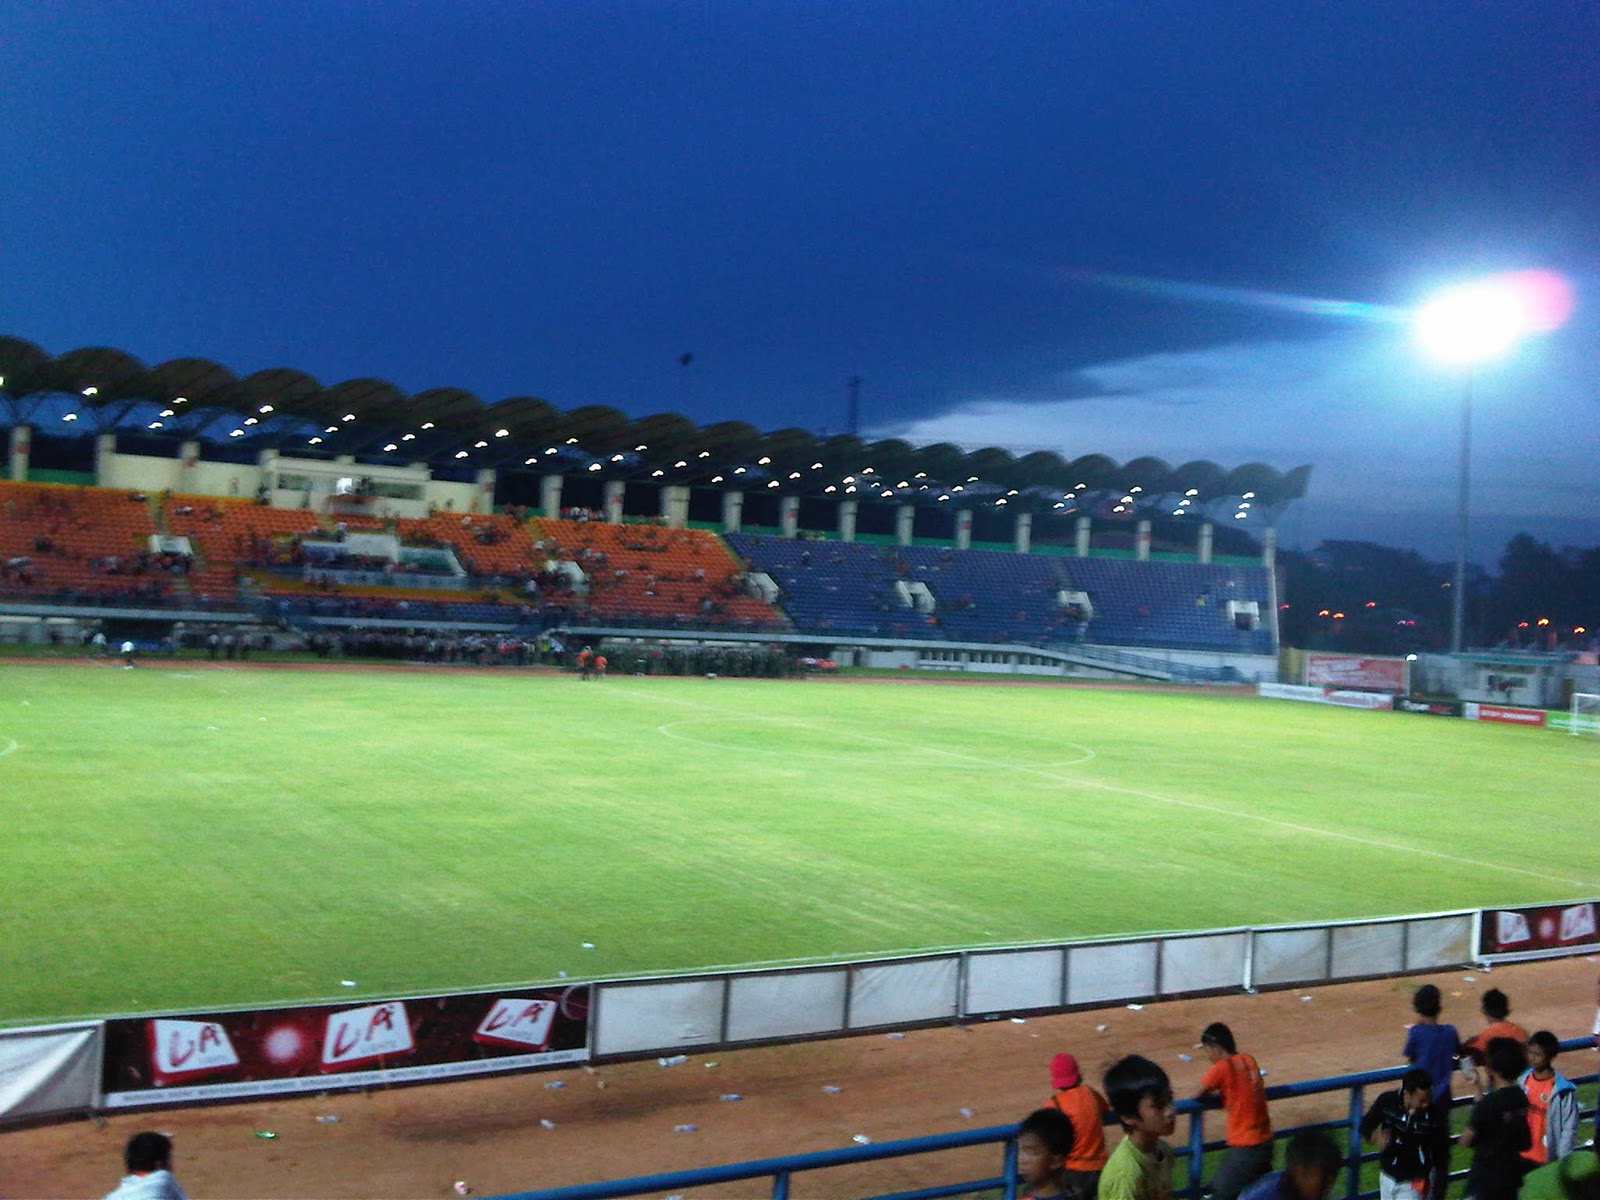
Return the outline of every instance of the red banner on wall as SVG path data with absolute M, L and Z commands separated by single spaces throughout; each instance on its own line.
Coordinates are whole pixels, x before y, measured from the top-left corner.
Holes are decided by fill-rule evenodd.
M 578 985 L 557 989 L 524 989 L 345 1005 L 324 1005 L 230 1013 L 107 1020 L 103 1083 L 105 1106 L 111 1108 L 270 1095 L 384 1083 L 416 1082 L 588 1060 L 589 987 Z
M 1369 657 L 1312 652 L 1305 656 L 1305 683 L 1309 685 L 1395 693 L 1406 690 L 1406 665 L 1404 659 Z
M 1573 904 L 1483 911 L 1479 949 L 1481 954 L 1516 954 L 1568 950 L 1592 945 L 1600 947 L 1600 929 L 1597 925 L 1597 903 L 1592 901 Z
M 1465 707 L 1465 714 L 1470 719 L 1480 721 L 1535 726 L 1546 725 L 1547 717 L 1545 710 L 1474 702 L 1469 702 Z

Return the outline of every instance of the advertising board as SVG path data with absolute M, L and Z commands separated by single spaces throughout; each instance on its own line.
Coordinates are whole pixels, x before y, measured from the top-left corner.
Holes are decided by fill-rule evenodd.
M 1480 926 L 1479 953 L 1484 956 L 1538 957 L 1544 954 L 1563 954 L 1592 946 L 1600 948 L 1600 927 L 1597 923 L 1597 903 L 1592 900 L 1567 904 L 1484 910 Z
M 1313 652 L 1305 656 L 1305 681 L 1308 685 L 1402 694 L 1406 689 L 1406 661 L 1400 658 L 1369 657 Z
M 586 985 L 555 989 L 509 989 L 499 992 L 209 1014 L 120 1018 L 107 1021 L 102 1085 L 107 1109 L 441 1079 L 584 1061 L 589 1058 L 588 1033 L 589 989 Z

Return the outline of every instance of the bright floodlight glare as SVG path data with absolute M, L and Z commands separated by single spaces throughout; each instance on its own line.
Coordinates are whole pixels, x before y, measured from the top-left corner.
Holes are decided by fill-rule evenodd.
M 1414 333 L 1428 356 L 1446 363 L 1468 366 L 1486 363 L 1506 354 L 1518 341 L 1529 334 L 1552 331 L 1564 323 L 1573 308 L 1572 288 L 1565 278 L 1551 271 L 1531 270 L 1501 273 L 1441 289 L 1415 311 Z

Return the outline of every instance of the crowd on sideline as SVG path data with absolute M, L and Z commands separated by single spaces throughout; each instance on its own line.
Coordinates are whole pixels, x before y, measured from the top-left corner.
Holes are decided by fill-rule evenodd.
M 1445 1200 L 1450 1180 L 1452 1080 L 1458 1069 L 1471 1080 L 1472 1106 L 1458 1141 L 1470 1156 L 1463 1196 L 1475 1200 L 1600 1200 L 1600 1115 L 1590 1145 L 1580 1152 L 1579 1110 L 1574 1086 L 1554 1065 L 1561 1048 L 1555 1034 L 1542 1030 L 1530 1033 L 1511 1019 L 1509 999 L 1497 988 L 1484 993 L 1481 1003 L 1486 1025 L 1476 1036 L 1463 1041 L 1454 1026 L 1443 1022 L 1440 991 L 1429 983 L 1412 996 L 1415 1017 L 1401 1052 L 1410 1065 L 1395 1088 L 1376 1095 L 1359 1120 L 1360 1137 L 1377 1151 L 1379 1200 Z M 1086 1081 L 1073 1054 L 1060 1051 L 1049 1061 L 1051 1095 L 1016 1127 L 1018 1200 L 1173 1200 L 1177 1154 L 1168 1140 L 1176 1129 L 1175 1091 L 1161 1065 L 1139 1054 L 1123 1055 L 1104 1072 L 1099 1090 Z M 1198 1102 L 1216 1098 L 1225 1114 L 1225 1149 L 1207 1180 L 1210 1200 L 1327 1200 L 1347 1166 L 1346 1153 L 1324 1126 L 1308 1126 L 1287 1137 L 1281 1166 L 1274 1170 L 1274 1133 L 1261 1066 L 1223 1022 L 1204 1027 L 1196 1046 L 1209 1062 L 1192 1096 Z M 124 1155 L 127 1174 L 105 1200 L 188 1200 L 173 1173 L 173 1141 L 161 1132 L 141 1132 L 128 1139 Z M 584 647 L 573 658 L 585 679 L 604 675 L 605 658 Z M 1124 1134 L 1112 1150 L 1104 1133 L 1109 1122 Z M 1597 1003 L 1594 1050 L 1600 1051 L 1600 1007 Z

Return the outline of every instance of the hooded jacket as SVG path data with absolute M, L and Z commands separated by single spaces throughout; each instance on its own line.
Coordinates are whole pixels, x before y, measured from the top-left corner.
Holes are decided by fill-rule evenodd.
M 1576 1146 L 1579 1120 L 1579 1108 L 1574 1084 L 1557 1070 L 1554 1077 L 1548 1105 L 1544 1135 L 1545 1162 L 1553 1162 L 1571 1153 Z M 1532 1074 L 1531 1070 L 1519 1077 L 1518 1084 L 1525 1092 L 1527 1083 Z

